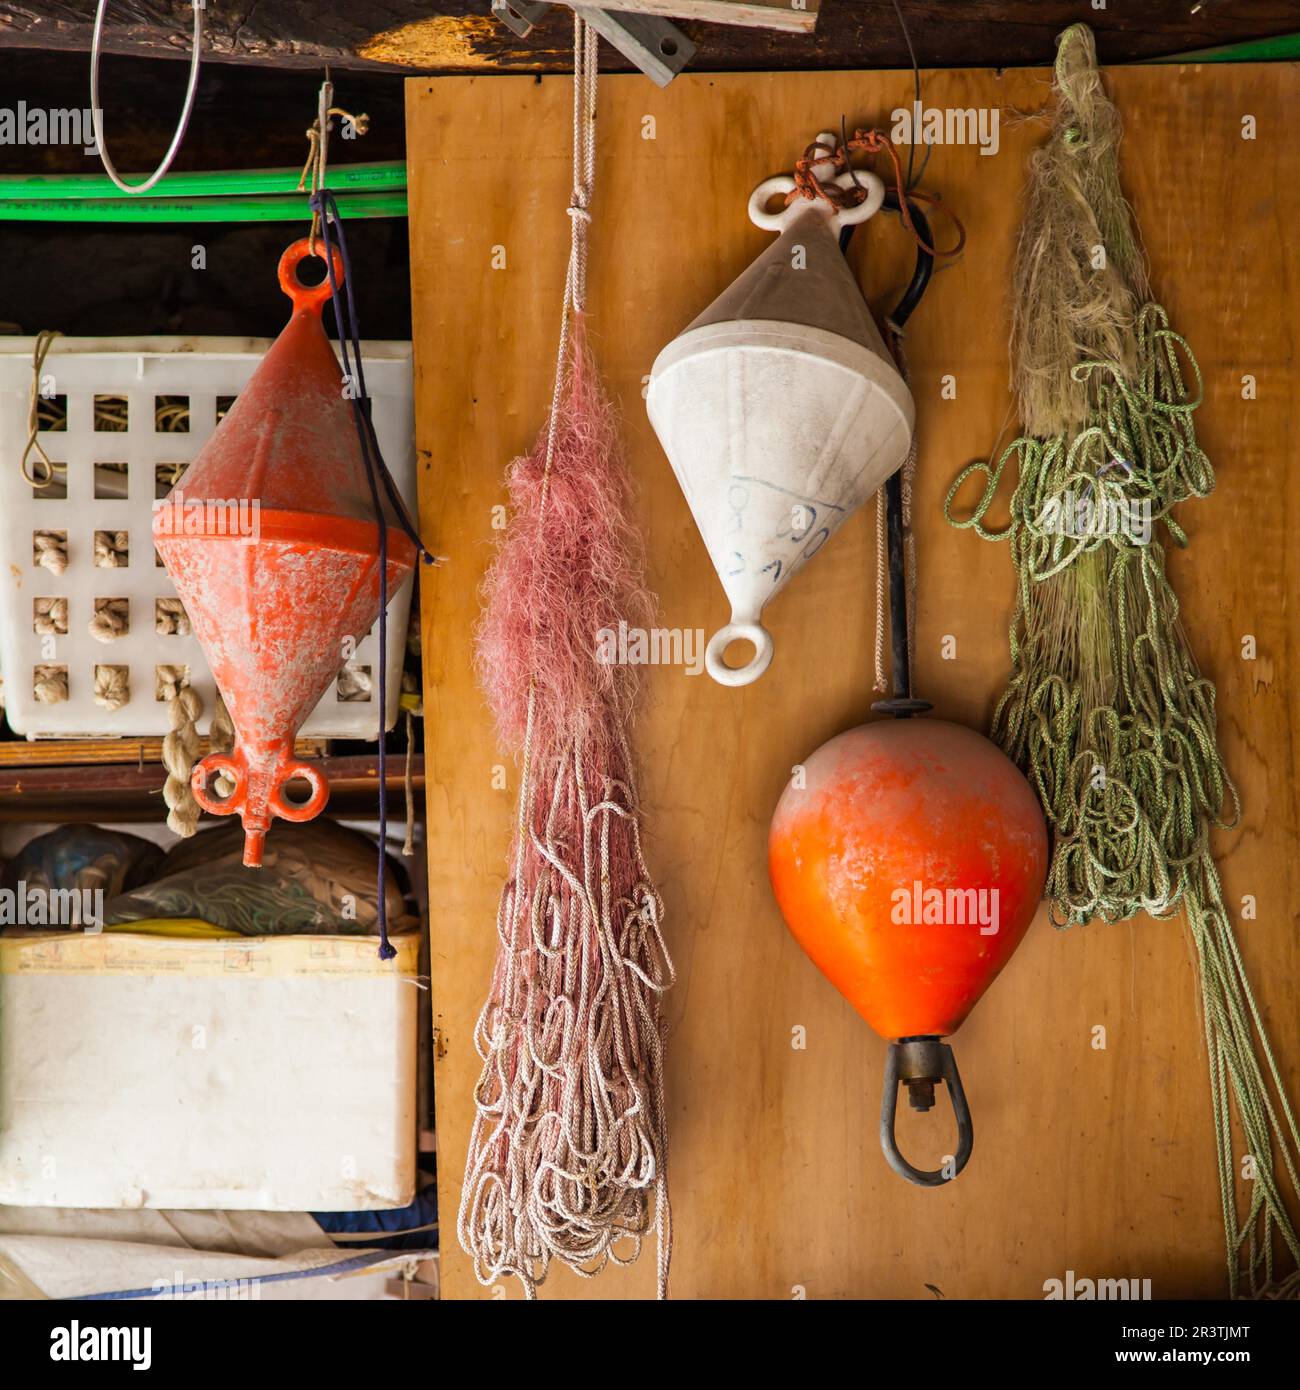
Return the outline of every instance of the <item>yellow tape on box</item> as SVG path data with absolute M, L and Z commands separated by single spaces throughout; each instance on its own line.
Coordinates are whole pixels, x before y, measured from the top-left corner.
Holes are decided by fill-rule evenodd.
M 377 936 L 307 935 L 248 937 L 222 931 L 196 919 L 133 922 L 128 929 L 109 927 L 99 934 L 84 931 L 10 930 L 0 934 L 0 974 L 90 974 L 181 975 L 193 978 L 233 977 L 272 978 L 339 975 L 352 979 L 395 974 L 414 977 L 418 970 L 419 933 L 408 933 L 392 938 L 398 956 L 389 963 L 379 960 Z

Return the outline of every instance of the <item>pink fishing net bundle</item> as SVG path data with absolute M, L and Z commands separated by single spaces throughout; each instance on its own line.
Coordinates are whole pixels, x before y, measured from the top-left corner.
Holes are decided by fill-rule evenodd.
M 508 478 L 512 517 L 482 592 L 484 612 L 476 635 L 476 672 L 496 718 L 499 736 L 508 746 L 523 748 L 531 689 L 535 690 L 532 740 L 539 749 L 558 750 L 580 731 L 593 740 L 592 755 L 610 757 L 635 694 L 635 667 L 599 661 L 601 632 L 649 624 L 654 604 L 642 584 L 642 539 L 630 520 L 631 494 L 614 410 L 587 346 L 583 316 L 577 315 L 570 334 L 567 374 L 556 413 L 553 442 L 549 421 L 530 452 L 512 462 Z
M 482 1067 L 458 1225 L 459 1235 L 485 1284 L 513 1272 L 531 1297 L 555 1257 L 585 1275 L 636 1258 L 644 1235 L 658 1231 L 660 1295 L 666 1292 L 670 1240 L 660 995 L 673 981 L 661 930 L 662 905 L 642 857 L 637 793 L 627 735 L 636 683 L 633 668 L 603 660 L 602 634 L 647 624 L 653 607 L 642 583 L 642 546 L 630 520 L 630 493 L 614 413 L 586 347 L 582 315 L 573 316 L 565 376 L 553 417 L 530 453 L 512 463 L 509 479 L 513 516 L 485 585 L 475 662 L 503 741 L 520 752 L 522 785 L 511 872 L 498 908 L 499 951 L 490 992 L 474 1033 Z

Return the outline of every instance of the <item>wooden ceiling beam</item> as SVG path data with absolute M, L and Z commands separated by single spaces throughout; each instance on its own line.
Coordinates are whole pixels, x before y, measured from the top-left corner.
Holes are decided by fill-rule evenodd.
M 492 17 L 486 0 L 207 0 L 205 55 L 209 61 L 277 68 L 422 73 L 497 71 L 563 71 L 570 65 L 568 13 L 558 4 L 528 38 L 518 37 Z M 1083 14 L 1096 30 L 1102 61 L 1113 63 L 1163 56 L 1300 30 L 1299 0 L 1262 0 L 1247 7 L 1206 1 L 1195 14 L 1188 0 L 1145 0 L 1141 8 L 1120 4 L 1092 11 L 1073 0 L 900 0 L 922 67 L 1044 65 L 1052 59 L 1054 35 Z M 801 35 L 682 21 L 699 50 L 693 65 L 696 70 L 883 68 L 907 66 L 910 58 L 891 0 L 824 0 L 815 34 Z M 181 58 L 188 52 L 192 15 L 188 0 L 112 0 L 104 45 L 108 53 Z M 0 46 L 87 52 L 93 26 L 94 0 L 8 0 L 0 10 Z M 626 60 L 610 50 L 601 61 L 611 70 L 626 69 Z

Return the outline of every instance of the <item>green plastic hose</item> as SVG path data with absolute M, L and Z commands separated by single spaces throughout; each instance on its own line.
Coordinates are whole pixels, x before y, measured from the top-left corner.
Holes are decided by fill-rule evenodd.
M 1290 61 L 1300 57 L 1300 34 L 1287 34 L 1240 42 L 1230 45 L 1193 51 L 1147 60 L 1153 63 L 1189 63 L 1279 61 Z
M 240 197 L 296 193 L 301 176 L 300 169 L 278 168 L 272 169 L 183 172 L 167 174 L 147 201 L 170 201 L 180 198 L 232 196 Z M 0 175 L 0 200 L 24 201 L 54 199 L 106 199 L 141 201 L 121 192 L 104 174 L 64 175 Z M 328 172 L 328 186 L 337 193 L 394 192 L 406 189 L 407 179 L 404 161 L 331 166 Z
M 308 199 L 304 194 L 255 196 L 154 197 L 7 199 L 0 196 L 0 221 L 132 223 L 309 222 L 312 214 Z M 349 219 L 407 216 L 408 206 L 405 190 L 383 193 L 339 193 L 337 201 L 340 214 Z M 331 187 L 339 186 L 331 176 Z

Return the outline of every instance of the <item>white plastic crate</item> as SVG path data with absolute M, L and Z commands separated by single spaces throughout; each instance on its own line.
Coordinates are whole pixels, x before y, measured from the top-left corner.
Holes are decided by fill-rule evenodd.
M 160 635 L 155 631 L 155 599 L 177 597 L 151 542 L 152 507 L 158 492 L 156 466 L 191 463 L 216 426 L 218 399 L 237 397 L 271 344 L 261 339 L 157 337 L 134 339 L 56 338 L 42 368 L 48 394 L 66 402 L 66 430 L 42 431 L 38 438 L 52 462 L 66 465 L 66 497 L 38 496 L 20 474 L 20 461 L 28 435 L 33 339 L 0 338 L 0 657 L 6 713 L 12 730 L 27 737 L 160 736 L 169 730 L 166 705 L 156 699 L 156 665 L 185 665 L 204 706 L 198 730 L 207 733 L 216 686 L 194 636 Z M 416 484 L 410 343 L 373 341 L 362 343 L 366 383 L 373 400 L 373 421 L 383 455 L 414 519 Z M 359 642 L 351 664 L 370 670 L 374 693 L 372 701 L 342 701 L 334 683 L 299 731 L 307 737 L 377 738 L 378 628 Z M 386 729 L 396 722 L 412 577 L 390 598 Z M 110 642 L 100 642 L 88 632 L 96 598 L 123 598 L 129 601 L 129 631 Z M 114 712 L 101 707 L 93 699 L 96 665 L 127 666 L 131 698 Z M 35 561 L 33 535 L 39 529 L 66 533 L 68 565 L 58 576 Z M 68 602 L 67 634 L 44 638 L 34 629 L 35 600 L 63 596 Z M 50 705 L 34 697 L 34 668 L 45 663 L 66 668 L 69 698 Z M 93 565 L 95 532 L 128 532 L 128 564 L 114 569 Z M 188 400 L 189 432 L 155 431 L 156 397 L 180 397 Z M 126 397 L 128 404 L 127 431 L 95 431 L 94 397 Z M 96 463 L 126 463 L 126 497 L 96 497 Z M 99 489 L 113 481 L 101 471 Z M 28 466 L 40 470 L 34 450 Z

